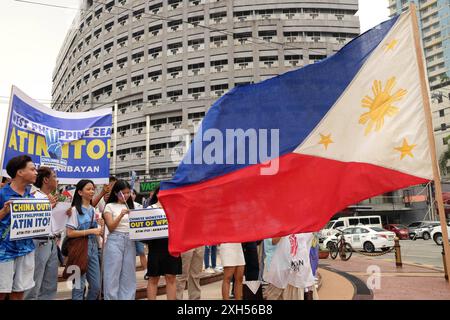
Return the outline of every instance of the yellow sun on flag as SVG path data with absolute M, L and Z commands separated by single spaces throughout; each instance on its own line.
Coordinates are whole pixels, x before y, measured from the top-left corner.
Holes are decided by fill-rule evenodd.
M 413 144 L 414 145 L 409 145 L 407 139 L 403 139 L 403 145 L 400 147 L 394 148 L 394 150 L 399 151 L 401 154 L 401 160 L 402 160 L 407 156 L 411 156 L 409 157 L 414 158 L 412 151 L 417 145 Z
M 318 143 L 324 145 L 325 149 L 326 150 L 327 150 L 329 145 L 335 142 L 331 139 L 331 134 L 327 135 L 320 134 L 321 138 L 320 142 Z
M 385 117 L 394 117 L 399 112 L 399 108 L 393 106 L 393 103 L 401 100 L 408 92 L 404 89 L 400 89 L 392 94 L 392 92 L 396 84 L 396 78 L 392 77 L 387 82 L 383 90 L 382 81 L 378 80 L 374 81 L 372 86 L 373 98 L 367 95 L 362 100 L 362 108 L 366 108 L 370 110 L 360 116 L 359 123 L 366 126 L 365 133 L 366 136 L 374 130 L 377 132 L 381 130 L 384 125 Z
M 395 39 L 385 45 L 385 52 L 389 51 L 390 50 L 394 50 L 394 49 L 398 43 L 398 41 L 399 40 Z

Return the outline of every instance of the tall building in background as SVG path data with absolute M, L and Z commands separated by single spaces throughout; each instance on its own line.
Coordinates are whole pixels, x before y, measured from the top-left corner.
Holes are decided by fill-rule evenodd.
M 411 2 L 416 4 L 419 17 L 419 21 L 422 34 L 422 38 L 425 54 L 430 87 L 431 91 L 450 85 L 450 0 L 389 0 L 389 8 L 392 16 L 407 10 Z
M 432 101 L 433 120 L 436 142 L 438 156 L 443 175 L 450 169 L 450 152 L 449 148 L 450 134 L 450 0 L 389 0 L 389 8 L 392 15 L 399 14 L 408 9 L 410 2 L 416 3 L 422 37 Z
M 358 0 L 329 0 L 325 1 L 299 0 L 139 0 L 83 1 L 82 10 L 67 37 L 58 57 L 53 77 L 53 109 L 75 112 L 113 106 L 114 101 L 118 101 L 117 152 L 116 166 L 112 168 L 119 177 L 128 177 L 131 170 L 135 170 L 140 180 L 168 179 L 176 169 L 183 146 L 172 136 L 176 129 L 186 129 L 192 138 L 196 128 L 213 102 L 235 86 L 255 83 L 322 59 L 334 53 L 359 34 Z

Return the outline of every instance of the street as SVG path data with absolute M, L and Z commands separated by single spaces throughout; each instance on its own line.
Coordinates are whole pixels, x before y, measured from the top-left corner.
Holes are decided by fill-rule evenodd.
M 442 251 L 442 247 L 437 245 L 433 240 L 429 240 L 417 239 L 416 241 L 408 240 L 400 240 L 401 253 L 402 261 L 405 263 L 410 263 L 419 264 L 441 268 L 443 268 Z M 394 252 L 393 252 L 374 258 L 379 259 L 389 259 L 393 261 L 395 260 L 395 256 Z

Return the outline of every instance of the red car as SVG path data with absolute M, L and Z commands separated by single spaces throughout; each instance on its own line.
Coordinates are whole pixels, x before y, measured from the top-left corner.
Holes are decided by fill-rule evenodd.
M 385 229 L 393 232 L 394 232 L 399 239 L 404 240 L 409 239 L 409 231 L 408 227 L 405 226 L 400 224 L 388 224 L 382 227 Z

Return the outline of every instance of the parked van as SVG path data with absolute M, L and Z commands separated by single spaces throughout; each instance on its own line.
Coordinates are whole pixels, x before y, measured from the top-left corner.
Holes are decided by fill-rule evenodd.
M 336 229 L 338 228 L 342 230 L 348 227 L 361 225 L 365 226 L 382 228 L 381 216 L 356 216 L 354 217 L 343 217 L 336 220 L 331 220 L 321 231 L 322 237 L 327 237 L 335 234 L 337 231 Z

